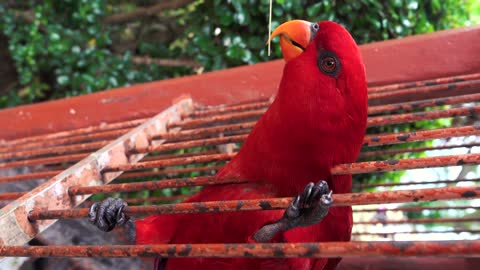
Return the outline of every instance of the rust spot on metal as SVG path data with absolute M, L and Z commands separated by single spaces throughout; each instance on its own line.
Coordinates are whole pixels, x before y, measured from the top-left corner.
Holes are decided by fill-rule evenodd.
M 237 211 L 241 210 L 242 206 L 243 208 L 244 202 L 242 200 L 238 200 L 236 208 Z
M 178 253 L 179 256 L 183 257 L 187 257 L 190 253 L 192 250 L 192 246 L 190 244 L 186 244 Z
M 401 141 L 405 141 L 408 140 L 409 136 L 410 138 L 410 134 L 406 133 L 406 134 L 399 135 L 398 134 L 397 139 Z
M 260 201 L 260 203 L 259 204 L 261 209 L 264 210 L 269 210 L 273 209 L 269 202 L 267 201 Z
M 467 191 L 463 193 L 462 196 L 462 197 L 466 198 L 475 197 L 477 196 L 477 193 L 474 191 Z

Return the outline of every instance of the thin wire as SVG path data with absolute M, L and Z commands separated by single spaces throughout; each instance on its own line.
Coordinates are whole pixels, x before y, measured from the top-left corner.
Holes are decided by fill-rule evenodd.
M 270 0 L 269 5 L 269 23 L 268 27 L 269 37 L 269 41 L 270 41 L 271 37 L 271 29 L 272 13 L 272 4 L 273 0 Z M 269 42 L 268 43 L 268 56 L 272 55 L 271 54 L 271 42 Z

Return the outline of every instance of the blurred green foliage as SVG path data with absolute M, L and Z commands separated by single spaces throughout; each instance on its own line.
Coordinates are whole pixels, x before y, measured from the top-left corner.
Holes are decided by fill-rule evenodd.
M 3 90 L 4 95 L 0 98 L 0 108 L 15 105 L 77 95 L 137 83 L 190 74 L 195 71 L 191 67 L 164 67 L 157 65 L 136 64 L 132 60 L 132 56 L 146 56 L 156 58 L 189 58 L 201 64 L 206 71 L 254 63 L 280 57 L 279 46 L 273 46 L 274 56 L 267 56 L 265 41 L 268 35 L 267 25 L 269 0 L 196 0 L 181 8 L 165 10 L 147 18 L 142 17 L 127 23 L 107 24 L 104 19 L 113 14 L 128 12 L 160 1 L 58 0 L 30 1 L 19 4 L 14 1 L 3 1 L 0 5 L 0 29 L 9 39 L 8 48 L 18 75 L 18 83 L 11 89 Z M 359 43 L 387 39 L 470 24 L 469 9 L 479 8 L 470 1 L 438 0 L 398 0 L 376 1 L 371 0 L 351 1 L 274 0 L 272 21 L 273 27 L 289 19 L 300 18 L 313 21 L 324 20 L 334 20 L 346 26 Z M 166 39 L 144 38 L 140 35 L 146 33 L 154 26 L 165 26 L 171 36 Z M 135 42 L 122 49 L 115 48 L 127 36 Z

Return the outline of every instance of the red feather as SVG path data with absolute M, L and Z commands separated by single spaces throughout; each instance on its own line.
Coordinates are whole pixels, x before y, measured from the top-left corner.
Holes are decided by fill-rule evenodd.
M 217 173 L 217 178 L 238 177 L 252 182 L 247 184 L 210 186 L 186 201 L 189 202 L 269 198 L 283 196 L 296 196 L 310 182 L 316 182 L 322 179 L 326 180 L 334 193 L 351 192 L 351 176 L 331 176 L 330 167 L 338 164 L 354 162 L 359 154 L 365 132 L 367 115 L 367 91 L 364 67 L 357 47 L 351 36 L 344 28 L 333 22 L 319 22 L 320 28 L 315 38 L 301 55 L 286 63 L 276 99 L 255 126 L 237 155 Z M 283 211 L 255 211 L 254 212 L 214 213 L 152 216 L 137 222 L 137 242 L 141 244 L 160 243 L 244 243 L 265 224 L 282 217 Z M 340 259 L 244 259 L 168 259 L 167 269 L 334 269 Z M 308 242 L 349 241 L 352 227 L 352 213 L 350 207 L 333 207 L 321 222 L 310 227 L 293 229 L 284 233 L 280 240 L 288 242 Z M 317 55 L 323 50 L 334 51 L 341 63 L 341 71 L 336 78 L 325 75 L 317 66 Z

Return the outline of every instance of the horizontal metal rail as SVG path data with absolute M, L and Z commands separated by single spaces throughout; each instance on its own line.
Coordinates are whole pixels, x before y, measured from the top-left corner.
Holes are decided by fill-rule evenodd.
M 469 209 L 480 210 L 480 207 L 470 206 L 409 206 L 407 207 L 402 207 L 378 209 L 354 209 L 355 212 L 372 212 L 391 211 L 412 212 L 417 212 L 427 210 L 431 211 L 452 210 L 465 210 Z
M 414 256 L 443 257 L 447 256 L 480 257 L 480 240 L 463 241 L 404 241 L 382 242 L 337 242 L 315 243 L 273 243 L 251 244 L 181 244 L 147 245 L 69 246 L 47 246 L 43 247 L 27 246 L 0 246 L 0 256 L 16 257 L 20 256 L 41 257 L 148 257 L 201 258 L 301 258 L 308 257 L 312 258 L 333 257 L 386 256 Z
M 333 194 L 334 206 L 357 205 L 363 205 L 383 203 L 399 203 L 440 200 L 461 199 L 468 199 L 480 197 L 480 186 L 472 186 L 468 187 L 450 187 L 415 190 L 389 191 L 343 194 Z M 203 202 L 141 206 L 130 206 L 125 209 L 125 212 L 130 215 L 159 214 L 203 213 L 212 212 L 255 211 L 253 210 L 278 210 L 285 209 L 293 198 L 274 198 L 272 199 L 244 200 Z M 89 208 L 82 208 L 80 209 L 46 210 L 33 210 L 29 213 L 28 217 L 30 221 L 49 219 L 78 218 L 84 218 L 88 216 Z
M 419 87 L 426 86 L 455 83 L 466 81 L 475 80 L 480 79 L 480 73 L 475 73 L 471 74 L 461 75 L 445 77 L 434 79 L 419 81 L 385 85 L 381 86 L 371 87 L 368 88 L 369 93 L 382 92 L 387 91 L 398 90 L 402 89 Z
M 440 223 L 455 223 L 476 222 L 480 222 L 480 217 L 476 218 L 420 218 L 416 219 L 396 220 L 386 220 L 382 221 L 382 220 L 359 221 L 355 221 L 354 224 L 357 225 L 370 225 L 381 224 L 385 225 L 402 224 L 417 224 Z
M 475 178 L 471 179 L 461 178 L 463 179 L 445 180 L 432 180 L 428 181 L 408 182 L 389 183 L 383 182 L 384 183 L 364 184 L 355 184 L 354 183 L 353 188 L 358 189 L 370 188 L 379 187 L 408 186 L 413 185 L 418 185 L 439 184 L 456 184 L 460 182 L 479 182 L 480 178 Z

